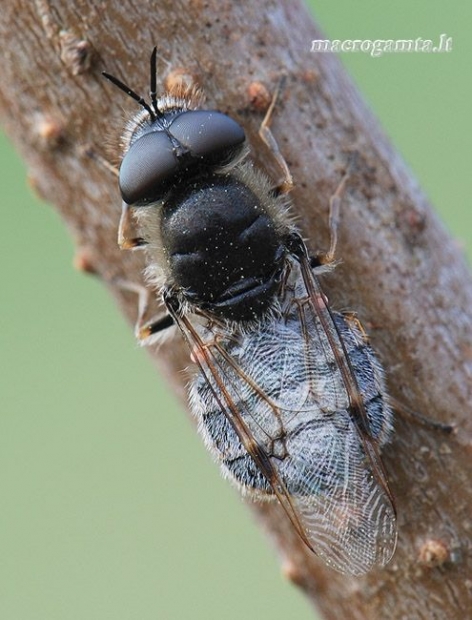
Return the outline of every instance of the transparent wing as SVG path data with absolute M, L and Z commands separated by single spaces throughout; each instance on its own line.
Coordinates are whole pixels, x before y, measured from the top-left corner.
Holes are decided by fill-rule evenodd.
M 329 449 L 324 453 L 324 467 L 315 467 L 303 453 L 294 454 L 291 465 L 296 474 L 287 474 L 297 478 L 299 491 L 291 496 L 291 501 L 305 534 L 314 550 L 330 566 L 340 572 L 361 575 L 378 566 L 384 566 L 391 558 L 396 546 L 396 524 L 395 513 L 390 500 L 366 463 L 355 428 L 348 421 L 348 429 L 343 433 L 344 451 L 340 451 L 341 438 L 337 440 L 336 453 Z M 344 474 L 340 475 L 340 469 L 344 467 Z M 281 472 L 282 478 L 286 478 L 285 472 Z
M 226 334 L 216 326 L 201 328 L 187 315 L 174 317 L 191 347 L 193 357 L 202 372 L 192 391 L 193 406 L 202 418 L 207 442 L 228 474 L 247 492 L 257 497 L 276 496 L 296 530 L 305 543 L 329 565 L 340 572 L 358 575 L 387 563 L 394 551 L 396 542 L 395 512 L 376 444 L 390 423 L 388 407 L 381 399 L 382 377 L 370 358 L 374 355 L 362 339 L 341 316 L 330 313 L 321 294 L 304 281 L 302 269 L 296 270 L 293 281 L 287 289 L 282 314 L 268 319 L 253 329 Z

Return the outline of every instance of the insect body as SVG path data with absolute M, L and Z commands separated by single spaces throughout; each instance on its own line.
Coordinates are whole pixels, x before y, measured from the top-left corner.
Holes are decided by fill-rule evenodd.
M 148 257 L 147 276 L 160 292 L 168 314 L 139 328 L 142 340 L 155 341 L 164 330 L 176 324 L 187 343 L 198 370 L 190 386 L 190 402 L 206 444 L 227 477 L 247 495 L 258 500 L 278 500 L 302 541 L 334 570 L 358 575 L 389 562 L 396 545 L 396 513 L 378 451 L 392 433 L 392 411 L 386 400 L 383 371 L 357 322 L 329 308 L 316 276 L 333 268 L 310 256 L 295 225 L 290 221 L 287 198 L 273 189 L 267 178 L 248 161 L 244 132 L 239 123 L 219 112 L 203 109 L 190 97 L 156 99 L 155 50 L 151 58 L 151 92 L 149 104 L 116 78 L 105 76 L 140 103 L 143 109 L 127 127 L 124 138 L 124 154 L 120 172 L 120 187 L 124 203 L 119 235 L 120 245 L 127 248 L 145 247 Z M 129 237 L 130 213 L 136 217 L 140 237 Z

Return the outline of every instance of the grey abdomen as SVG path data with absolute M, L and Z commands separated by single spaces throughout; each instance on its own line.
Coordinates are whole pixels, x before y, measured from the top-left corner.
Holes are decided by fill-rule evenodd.
M 249 493 L 271 494 L 271 487 L 244 446 L 231 422 L 238 424 L 239 418 L 248 429 L 253 439 L 261 446 L 274 463 L 290 494 L 322 493 L 324 488 L 345 485 L 347 480 L 366 459 L 357 428 L 349 412 L 349 399 L 335 355 L 318 321 L 314 318 L 305 324 L 305 335 L 301 332 L 299 315 L 294 311 L 283 319 L 272 318 L 252 332 L 237 335 L 238 345 L 232 339 L 219 343 L 243 371 L 238 373 L 215 347 L 210 346 L 219 377 L 226 389 L 226 400 L 213 376 L 206 379 L 200 374 L 195 379 L 191 388 L 191 405 L 199 420 L 199 428 L 209 449 L 220 464 L 224 474 Z M 382 446 L 391 434 L 392 411 L 386 402 L 383 372 L 372 350 L 355 324 L 338 313 L 333 313 L 335 332 L 344 345 L 344 351 L 364 403 L 371 437 Z

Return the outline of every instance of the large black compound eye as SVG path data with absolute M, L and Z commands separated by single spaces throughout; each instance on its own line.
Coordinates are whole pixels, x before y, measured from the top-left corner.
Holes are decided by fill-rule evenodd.
M 243 129 L 238 123 L 228 116 L 220 112 L 209 110 L 191 110 L 182 113 L 170 124 L 169 131 L 182 146 L 186 147 L 192 156 L 211 161 L 213 157 L 228 153 L 228 156 L 245 141 L 245 134 Z
M 128 204 L 145 203 L 155 199 L 159 192 L 159 187 L 179 170 L 179 162 L 170 139 L 166 133 L 161 131 L 148 133 L 138 139 L 130 148 L 124 157 L 120 168 L 119 183 L 123 200 Z

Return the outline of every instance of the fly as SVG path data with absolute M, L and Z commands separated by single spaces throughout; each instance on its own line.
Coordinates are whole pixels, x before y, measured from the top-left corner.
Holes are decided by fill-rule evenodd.
M 394 553 L 397 536 L 395 507 L 379 452 L 391 437 L 393 414 L 386 391 L 383 369 L 356 319 L 330 309 L 317 277 L 333 270 L 337 226 L 331 225 L 331 247 L 327 254 L 311 257 L 291 216 L 287 193 L 292 184 L 291 175 L 268 127 L 275 96 L 260 132 L 284 172 L 284 183 L 275 189 L 266 175 L 252 164 L 242 126 L 228 115 L 205 107 L 200 92 L 188 87 L 178 96 L 156 96 L 156 52 L 154 48 L 151 58 L 149 103 L 109 73 L 104 75 L 143 108 L 126 126 L 119 177 L 123 205 L 119 231 L 119 246 L 128 249 L 143 248 L 147 256 L 146 277 L 164 303 L 166 314 L 144 324 L 142 307 L 137 332 L 145 345 L 160 342 L 164 334 L 177 327 L 189 347 L 196 370 L 189 389 L 189 401 L 205 443 L 224 473 L 244 494 L 258 501 L 278 501 L 304 544 L 338 572 L 360 575 L 388 563 Z M 334 221 L 346 180 L 345 176 L 330 204 Z M 139 235 L 130 234 L 134 224 Z

